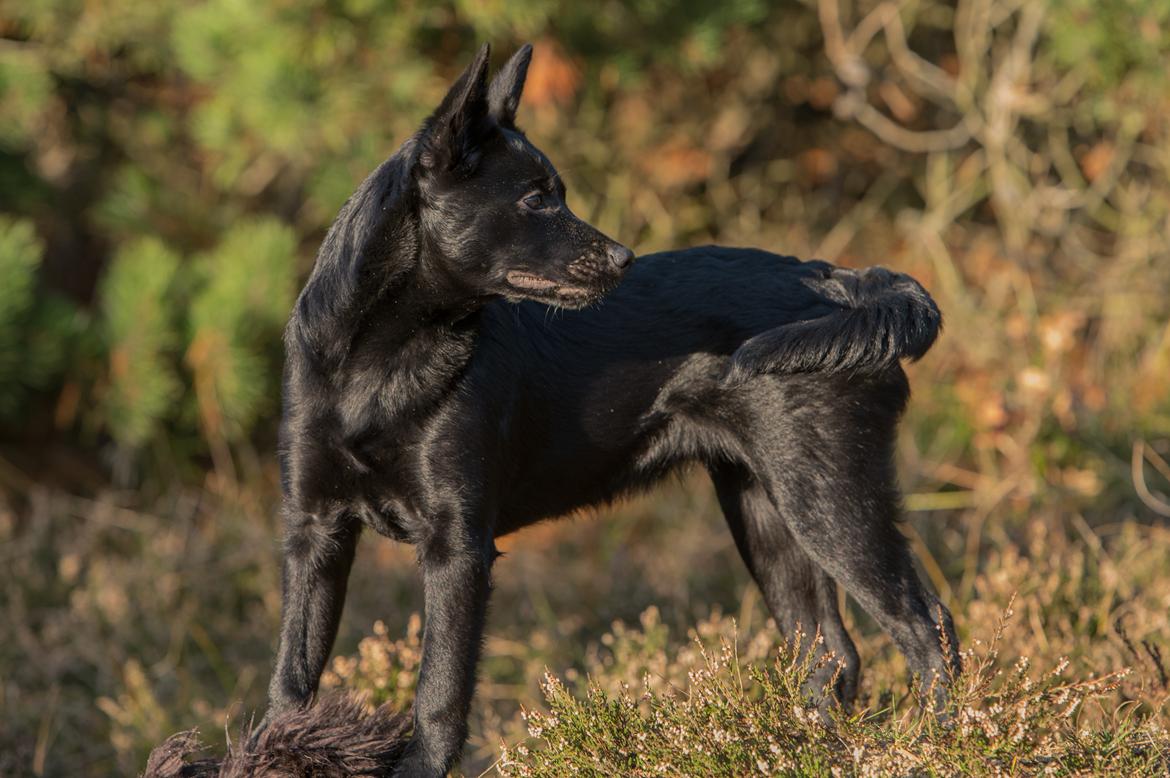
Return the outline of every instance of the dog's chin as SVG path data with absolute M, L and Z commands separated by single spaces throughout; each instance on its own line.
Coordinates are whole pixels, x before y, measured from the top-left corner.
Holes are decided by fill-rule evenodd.
M 616 285 L 616 279 L 612 280 L 599 279 L 588 285 L 555 280 L 522 271 L 511 271 L 506 274 L 506 289 L 503 296 L 512 301 L 529 300 L 566 309 L 579 309 L 584 308 L 598 301 Z

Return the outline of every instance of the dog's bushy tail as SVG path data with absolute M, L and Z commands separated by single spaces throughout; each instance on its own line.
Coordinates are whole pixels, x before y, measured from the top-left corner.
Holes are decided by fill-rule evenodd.
M 824 265 L 824 276 L 810 283 L 817 292 L 841 307 L 825 315 L 783 325 L 761 333 L 744 342 L 733 354 L 727 380 L 732 384 L 762 373 L 837 372 L 871 374 L 883 371 L 903 359 L 917 360 L 927 352 L 937 338 L 942 326 L 941 312 L 927 291 L 912 277 L 878 268 L 857 271 Z

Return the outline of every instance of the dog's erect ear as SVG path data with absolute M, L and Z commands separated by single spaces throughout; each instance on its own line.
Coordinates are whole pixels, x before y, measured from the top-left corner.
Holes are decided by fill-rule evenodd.
M 489 90 L 489 99 L 490 113 L 500 125 L 511 128 L 515 128 L 515 119 L 533 51 L 532 44 L 525 44 L 514 54 L 492 80 Z
M 487 72 L 491 46 L 485 43 L 479 50 L 472 62 L 454 83 L 428 122 L 419 163 L 428 171 L 449 170 L 472 161 L 475 147 L 490 127 L 488 107 Z

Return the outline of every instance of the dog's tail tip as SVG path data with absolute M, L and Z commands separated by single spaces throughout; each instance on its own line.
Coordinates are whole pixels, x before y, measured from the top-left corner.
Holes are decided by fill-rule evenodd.
M 928 292 L 912 277 L 872 267 L 866 271 L 835 270 L 826 282 L 834 284 L 834 296 L 843 302 L 840 309 L 819 318 L 790 323 L 759 334 L 743 343 L 733 354 L 724 381 L 727 385 L 739 384 L 754 375 L 771 372 L 789 373 L 812 372 L 873 374 L 885 371 L 903 359 L 916 361 L 926 354 L 936 340 L 942 328 L 942 313 Z

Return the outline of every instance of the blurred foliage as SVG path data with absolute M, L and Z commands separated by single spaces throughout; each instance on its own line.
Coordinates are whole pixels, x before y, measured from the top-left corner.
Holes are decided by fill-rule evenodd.
M 604 11 L 564 2 L 388 6 L 370 2 L 250 4 L 221 0 L 195 4 L 88 4 L 66 0 L 9 7 L 0 21 L 0 180 L 15 184 L 4 188 L 3 207 L 37 226 L 47 247 L 47 266 L 34 287 L 36 296 L 61 290 L 83 314 L 96 307 L 105 323 L 84 354 L 30 393 L 6 401 L 25 426 L 9 424 L 9 432 L 117 445 L 120 460 L 156 450 L 211 453 L 217 467 L 258 429 L 272 435 L 280 324 L 290 296 L 328 222 L 359 179 L 422 121 L 479 38 L 491 38 L 501 50 L 531 36 L 541 45 L 527 101 L 543 113 L 542 128 L 553 138 L 588 115 L 587 128 L 566 135 L 589 136 L 587 159 L 574 178 L 595 181 L 591 209 L 610 199 L 603 184 L 609 174 L 628 185 L 629 172 L 605 172 L 606 106 L 618 94 L 653 95 L 660 72 L 676 68 L 692 77 L 720 70 L 726 37 L 778 17 L 783 10 L 757 1 L 715 5 L 692 2 L 606 4 Z M 78 333 L 58 328 L 49 346 L 64 354 Z M 703 151 L 680 149 L 682 163 L 707 167 Z M 47 431 L 45 414 L 28 413 L 28 403 L 57 407 Z M 651 29 L 656 35 L 653 46 L 629 45 Z M 34 344 L 26 342 L 14 361 L 28 362 Z M 263 226 L 240 226 L 267 213 Z
M 46 0 L 7 8 L 0 25 L 0 171 L 3 205 L 23 226 L 6 228 L 17 269 L 6 318 L 37 316 L 36 339 L 20 338 L 10 352 L 24 390 L 5 390 L 9 432 L 117 445 L 115 461 L 169 466 L 201 451 L 220 469 L 231 468 L 231 450 L 273 430 L 282 317 L 327 223 L 359 179 L 418 125 L 479 39 L 493 40 L 499 57 L 524 38 L 538 43 L 522 121 L 565 171 L 584 215 L 643 250 L 714 239 L 869 261 L 902 241 L 931 264 L 923 269 L 954 321 L 998 316 L 1021 304 L 1015 287 L 989 307 L 987 278 L 1026 274 L 1037 315 L 1023 308 L 1025 336 L 1057 326 L 1069 344 L 1087 336 L 1087 368 L 1126 372 L 1141 392 L 1169 347 L 1094 305 L 1075 305 L 1053 324 L 1045 296 L 1107 285 L 1106 261 L 1127 278 L 1143 272 L 1164 291 L 1168 274 L 1152 264 L 1166 242 L 1149 243 L 1170 212 L 1165 123 L 1167 8 L 1161 2 L 1018 4 L 991 2 L 838 5 L 838 1 L 701 3 L 685 0 L 584 5 L 560 1 L 389 5 L 367 2 L 93 4 Z M 996 339 L 964 346 L 963 360 L 982 367 L 1014 338 L 1009 328 L 993 323 Z M 1139 402 L 1145 425 L 1167 429 L 1166 403 L 1146 390 Z M 1145 294 L 1133 316 L 1165 317 L 1166 303 Z M 97 307 L 104 325 L 81 347 L 82 322 Z M 1067 385 L 1094 402 L 1092 380 L 1070 375 Z M 29 241 L 44 245 L 44 268 L 29 269 Z M 1014 377 L 1004 372 L 993 390 L 1011 399 Z M 1028 366 L 1045 371 L 1035 344 L 1026 344 Z M 951 248 L 971 243 L 986 247 L 958 260 Z M 1130 306 L 1120 292 L 1099 302 Z
M 524 40 L 537 45 L 519 122 L 564 174 L 574 210 L 641 252 L 706 242 L 749 245 L 856 265 L 882 263 L 916 274 L 940 300 L 948 328 L 927 359 L 911 368 L 915 393 L 900 454 L 913 543 L 933 584 L 954 609 L 961 628 L 990 623 L 1016 589 L 1021 622 L 1004 648 L 1050 668 L 1069 654 L 1079 678 L 1136 665 L 1145 680 L 1115 689 L 1106 712 L 1165 710 L 1166 573 L 1170 464 L 1170 7 L 1163 0 L 1057 1 L 699 0 L 309 2 L 32 0 L 0 7 L 0 616 L 10 625 L 0 646 L 0 774 L 133 774 L 159 736 L 199 723 L 211 732 L 260 703 L 278 609 L 275 447 L 282 323 L 331 218 L 358 182 L 420 124 L 482 40 L 491 40 L 498 63 Z M 715 606 L 739 607 L 739 628 L 775 645 L 707 487 L 692 482 L 620 510 L 622 522 L 538 528 L 505 542 L 467 764 L 485 768 L 525 733 L 516 705 L 538 706 L 545 666 L 583 697 L 591 675 L 612 702 L 646 673 L 684 683 L 686 642 L 673 639 Z M 406 616 L 419 606 L 408 550 L 365 544 L 331 680 L 404 703 L 414 680 L 417 647 Z M 903 692 L 900 661 L 862 612 L 847 615 L 865 655 L 864 700 L 875 711 Z M 632 633 L 610 627 L 657 602 L 663 619 Z M 357 641 L 377 617 L 388 625 Z
M 69 343 L 78 335 L 78 316 L 73 307 L 56 294 L 38 292 L 38 273 L 44 248 L 29 221 L 0 216 L 0 421 L 12 423 L 19 415 L 33 391 L 46 389 L 63 376 Z
M 190 305 L 190 345 L 185 359 L 192 373 L 204 434 L 213 442 L 242 439 L 264 413 L 269 419 L 277 410 L 279 363 L 271 358 L 273 342 L 278 340 L 295 295 L 295 267 L 288 259 L 295 254 L 296 236 L 280 222 L 267 220 L 234 224 L 213 251 L 195 258 L 197 286 Z
M 113 434 L 131 445 L 141 445 L 158 433 L 160 424 L 178 397 L 180 384 L 172 362 L 178 338 L 175 310 L 171 304 L 179 262 L 177 256 L 156 238 L 142 238 L 125 246 L 112 260 L 103 280 L 101 294 L 105 341 L 109 346 L 109 384 L 104 412 Z

